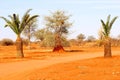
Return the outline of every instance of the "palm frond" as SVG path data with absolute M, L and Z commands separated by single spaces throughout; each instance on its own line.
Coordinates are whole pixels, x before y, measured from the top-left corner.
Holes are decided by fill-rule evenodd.
M 4 20 L 5 20 L 6 24 L 5 27 L 9 26 L 17 35 L 21 34 L 21 33 L 25 27 L 26 27 L 29 22 L 39 16 L 37 15 L 30 17 L 30 16 L 29 12 L 33 9 L 31 9 L 27 10 L 27 11 L 22 18 L 22 19 L 20 22 L 19 15 L 15 14 L 7 16 L 11 19 L 10 20 L 3 17 L 0 17 L 1 18 Z
M 117 18 L 118 17 L 114 17 L 110 22 L 110 14 L 107 18 L 106 25 L 102 19 L 101 22 L 102 24 L 104 37 L 109 37 L 111 29 L 113 24 Z
M 19 27 L 20 20 L 19 22 L 19 16 L 15 14 L 13 14 L 14 18 L 14 19 L 15 24 Z
M 9 25 L 7 24 L 12 24 L 11 21 L 4 17 L 0 17 L 1 18 L 7 23 L 5 26 L 6 27 Z
M 106 23 L 106 26 L 109 26 L 110 18 L 111 15 L 108 15 Z
M 19 31 L 18 30 L 17 26 L 14 21 L 15 21 L 12 15 L 11 17 L 9 14 L 9 16 L 11 20 L 5 19 L 7 18 L 1 17 L 1 18 L 5 20 L 6 24 L 5 27 L 7 27 L 7 26 L 11 28 L 17 35 Z
M 26 21 L 26 16 L 30 15 L 28 13 L 33 9 L 28 9 L 22 18 L 22 22 L 24 22 L 25 19 Z
M 22 18 L 20 25 L 20 27 L 25 26 L 26 23 L 25 23 L 29 16 L 29 14 L 28 13 L 33 9 L 28 9 Z
M 22 27 L 26 25 L 26 22 L 30 15 L 28 13 L 26 16 L 25 15 L 23 19 L 22 17 L 21 26 Z
M 104 33 L 104 35 L 108 35 L 107 31 L 108 32 L 106 25 L 102 19 L 101 21 Z
M 27 11 L 22 18 L 20 25 L 20 29 L 19 27 L 20 31 L 21 33 L 27 24 L 26 23 L 30 16 L 29 12 L 33 9 L 28 9 Z
M 19 28 L 14 22 L 11 24 L 9 24 L 9 27 L 17 34 L 19 34 Z
M 23 31 L 24 29 L 30 22 L 31 21 L 39 16 L 37 15 L 31 17 L 29 16 L 25 16 L 27 17 L 23 19 L 26 19 L 22 21 L 25 21 L 21 23 L 23 24 L 20 25 L 20 31 Z
M 16 14 L 11 15 L 13 16 L 10 15 L 8 16 L 11 20 L 11 24 L 9 24 L 9 26 L 17 35 L 19 31 L 18 30 L 19 27 L 17 26 L 18 22 L 16 25 L 16 21 L 15 18 Z
M 114 17 L 111 21 L 109 25 L 111 31 L 111 29 L 113 24 L 118 17 L 116 17 L 118 16 Z
M 27 24 L 31 22 L 30 21 L 34 20 L 36 18 L 40 16 L 38 15 L 33 15 L 35 16 L 31 16 L 26 22 Z

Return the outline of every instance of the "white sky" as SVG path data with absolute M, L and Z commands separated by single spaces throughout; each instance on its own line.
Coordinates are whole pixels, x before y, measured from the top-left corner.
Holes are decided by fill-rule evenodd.
M 72 15 L 71 20 L 73 22 L 74 22 L 70 29 L 70 33 L 68 36 L 68 38 L 75 38 L 78 34 L 82 33 L 86 35 L 87 36 L 93 35 L 94 36 L 97 38 L 98 34 L 98 31 L 101 25 L 100 19 L 102 19 L 105 21 L 108 15 L 111 14 L 111 18 L 115 17 L 116 16 L 120 17 L 120 0 L 28 0 L 30 1 L 24 0 L 0 0 L 0 16 L 4 16 L 4 17 L 8 18 L 8 15 L 15 13 L 19 14 L 21 16 L 30 8 L 32 8 L 31 14 L 36 14 L 40 15 L 39 20 L 39 27 L 42 28 L 44 27 L 44 16 L 49 15 L 49 12 L 52 11 L 54 12 L 56 10 L 63 10 L 67 12 L 67 13 Z M 5 23 L 1 18 L 0 20 L 0 39 L 7 38 L 13 39 L 14 40 L 16 39 L 16 35 L 12 32 L 10 28 L 4 28 Z M 120 18 L 118 18 L 114 24 L 111 32 L 111 36 L 117 37 L 120 33 Z

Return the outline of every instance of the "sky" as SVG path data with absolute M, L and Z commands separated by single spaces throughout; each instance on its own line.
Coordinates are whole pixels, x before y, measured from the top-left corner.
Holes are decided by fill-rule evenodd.
M 25 12 L 29 9 L 34 9 L 30 12 L 33 16 L 33 14 L 37 14 L 40 16 L 38 20 L 39 20 L 38 27 L 41 28 L 45 28 L 44 17 L 50 15 L 50 12 L 53 12 L 57 10 L 64 10 L 68 15 L 72 15 L 70 18 L 70 22 L 73 22 L 73 25 L 70 27 L 68 37 L 69 39 L 74 38 L 81 33 L 85 35 L 86 37 L 91 35 L 97 38 L 98 38 L 98 32 L 101 26 L 101 22 L 100 21 L 101 19 L 105 21 L 106 21 L 107 16 L 110 14 L 112 18 L 116 16 L 118 16 L 118 18 L 114 24 L 113 23 L 113 27 L 111 31 L 111 36 L 113 37 L 117 37 L 120 33 L 120 0 L 0 0 L 0 16 L 4 16 L 4 17 L 8 18 L 8 15 L 13 15 L 11 14 L 15 13 L 19 14 L 22 17 Z M 16 39 L 16 35 L 9 27 L 5 28 L 4 29 L 5 21 L 1 19 L 0 20 L 0 40 L 4 38 L 8 38 L 14 40 Z

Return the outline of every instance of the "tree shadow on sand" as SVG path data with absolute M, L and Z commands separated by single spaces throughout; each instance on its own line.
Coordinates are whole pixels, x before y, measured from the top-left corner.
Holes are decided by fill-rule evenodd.
M 65 52 L 84 52 L 84 50 L 65 50 Z

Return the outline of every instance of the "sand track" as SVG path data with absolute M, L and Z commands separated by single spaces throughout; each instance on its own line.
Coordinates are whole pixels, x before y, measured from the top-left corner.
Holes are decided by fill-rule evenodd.
M 31 72 L 37 69 L 39 69 L 47 67 L 54 64 L 62 63 L 66 63 L 68 62 L 80 60 L 92 58 L 99 57 L 103 56 L 102 52 L 90 53 L 86 52 L 88 53 L 82 54 L 77 54 L 66 56 L 49 57 L 44 60 L 34 60 L 22 61 L 18 62 L 4 63 L 0 63 L 0 80 L 21 80 L 22 77 L 22 79 L 23 80 L 25 80 L 27 79 L 24 79 L 23 78 Z M 116 54 L 114 55 L 118 55 L 118 51 L 114 52 Z

